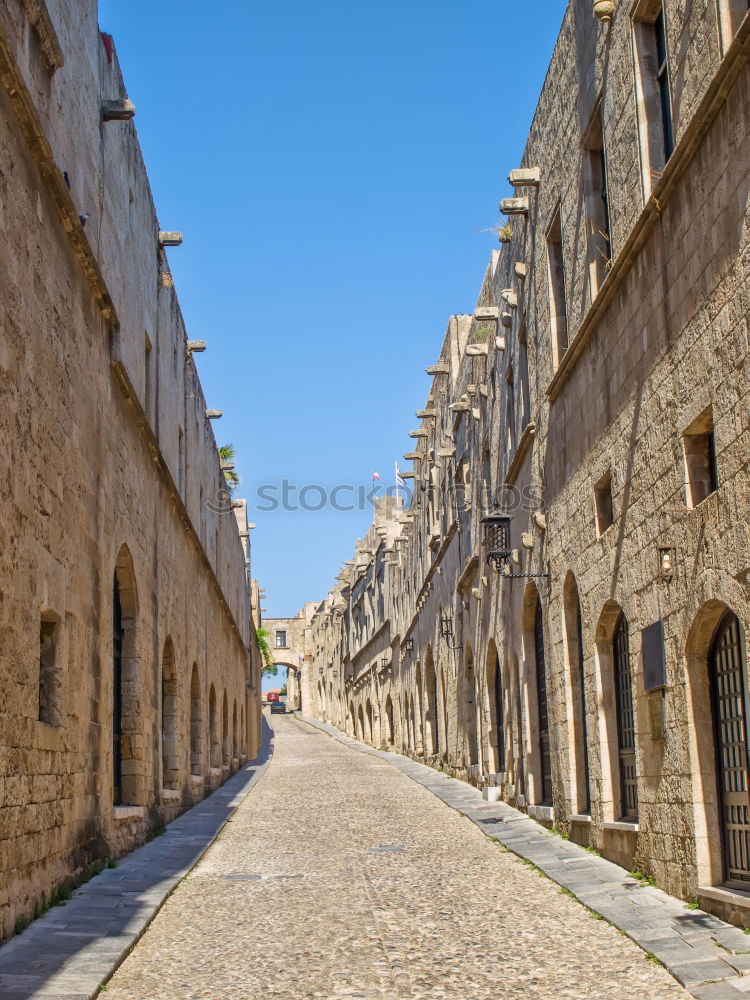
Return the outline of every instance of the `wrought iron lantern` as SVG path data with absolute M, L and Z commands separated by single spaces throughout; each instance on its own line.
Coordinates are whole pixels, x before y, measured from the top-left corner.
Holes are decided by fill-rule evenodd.
M 447 609 L 441 613 L 440 622 L 440 632 L 441 636 L 446 642 L 449 649 L 453 650 L 457 650 L 461 648 L 461 644 L 456 644 L 453 642 L 454 638 L 454 623 L 452 609 Z
M 406 638 L 404 642 L 404 650 L 407 655 L 413 655 L 414 649 L 414 640 L 412 636 Z
M 440 633 L 442 638 L 449 642 L 454 638 L 454 630 L 453 617 L 451 612 L 448 610 L 441 614 L 440 623 Z
M 487 553 L 487 562 L 491 564 L 495 572 L 501 573 L 509 566 L 512 556 L 510 533 L 510 526 L 513 518 L 507 514 L 493 513 L 482 519 L 484 545 Z

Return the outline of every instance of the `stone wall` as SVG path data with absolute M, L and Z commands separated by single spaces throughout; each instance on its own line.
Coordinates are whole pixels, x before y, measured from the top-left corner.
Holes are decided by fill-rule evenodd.
M 3 477 L 0 481 L 0 801 L 0 935 L 42 907 L 54 886 L 83 877 L 98 863 L 129 850 L 221 783 L 246 756 L 255 756 L 259 737 L 259 668 L 249 607 L 249 547 L 245 503 L 230 503 L 215 440 L 178 303 L 133 122 L 103 120 L 102 100 L 127 98 L 111 39 L 100 35 L 95 0 L 11 0 L 0 10 L 0 267 L 5 279 L 0 311 L 0 374 Z M 115 704 L 121 709 L 120 766 L 115 765 Z M 119 698 L 115 686 L 114 633 L 121 634 Z M 120 629 L 113 628 L 116 591 L 120 605 Z
M 737 616 L 742 644 L 750 618 L 748 514 L 748 261 L 750 19 L 735 4 L 663 5 L 674 149 L 667 158 L 666 126 L 655 112 L 657 3 L 617 4 L 613 22 L 598 23 L 589 0 L 571 0 L 520 165 L 511 176 L 517 199 L 502 203 L 510 225 L 491 261 L 473 314 L 451 318 L 413 438 L 413 495 L 409 509 L 383 508 L 311 624 L 318 713 L 375 745 L 393 746 L 471 781 L 628 867 L 638 867 L 668 890 L 748 925 L 750 912 L 727 867 L 710 686 L 712 641 L 728 609 Z M 509 515 L 506 543 L 492 545 L 485 516 Z M 642 632 L 660 622 L 664 638 L 646 655 Z M 662 648 L 665 676 L 650 674 Z

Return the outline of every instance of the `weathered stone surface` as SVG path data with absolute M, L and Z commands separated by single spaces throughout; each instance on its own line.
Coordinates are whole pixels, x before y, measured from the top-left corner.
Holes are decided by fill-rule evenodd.
M 52 890 L 88 875 L 93 867 L 132 848 L 218 785 L 258 743 L 258 697 L 245 684 L 258 679 L 248 597 L 249 550 L 238 535 L 247 513 L 223 503 L 225 484 L 167 261 L 157 247 L 159 227 L 134 127 L 126 122 L 101 126 L 101 99 L 126 93 L 111 39 L 98 35 L 96 0 L 60 0 L 48 8 L 41 0 L 13 0 L 0 8 L 0 187 L 2 206 L 0 337 L 1 524 L 0 567 L 0 938 L 48 904 Z M 114 807 L 114 577 L 121 602 L 121 793 Z M 211 754 L 226 761 L 226 772 L 210 768 Z

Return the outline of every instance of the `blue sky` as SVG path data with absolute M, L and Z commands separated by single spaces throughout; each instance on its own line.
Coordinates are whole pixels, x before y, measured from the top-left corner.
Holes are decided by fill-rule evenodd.
M 408 435 L 430 387 L 424 368 L 435 361 L 450 314 L 472 310 L 490 252 L 498 245 L 492 232 L 508 171 L 517 165 L 566 4 L 561 0 L 545 0 L 543 18 L 537 5 L 485 0 L 385 0 L 369 5 L 333 0 L 261 3 L 256 0 L 225 0 L 211 5 L 196 0 L 101 0 L 100 25 L 115 37 L 163 228 L 184 231 L 185 244 L 169 256 L 191 337 L 209 342 L 198 362 L 208 404 L 225 412 L 216 429 L 219 442 L 235 444 L 241 492 L 256 508 L 260 486 L 268 497 L 284 479 L 297 487 L 369 486 L 372 467 L 392 483 L 394 462 L 411 449 Z M 370 510 L 254 510 L 253 571 L 267 591 L 268 616 L 294 615 L 305 601 L 324 598 L 341 563 L 370 524 Z M 310 490 L 307 497 L 317 507 L 320 491 Z

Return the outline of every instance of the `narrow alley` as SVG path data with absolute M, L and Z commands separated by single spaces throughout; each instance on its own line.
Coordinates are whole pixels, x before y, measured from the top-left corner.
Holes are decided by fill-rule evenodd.
M 108 1000 L 261 1000 L 440 998 L 447 1000 L 496 1000 L 497 996 L 613 1000 L 688 996 L 665 970 L 603 920 L 594 919 L 580 904 L 484 836 L 473 824 L 385 761 L 347 748 L 298 720 L 274 716 L 275 746 L 271 766 L 197 867 L 178 888 L 106 988 Z

